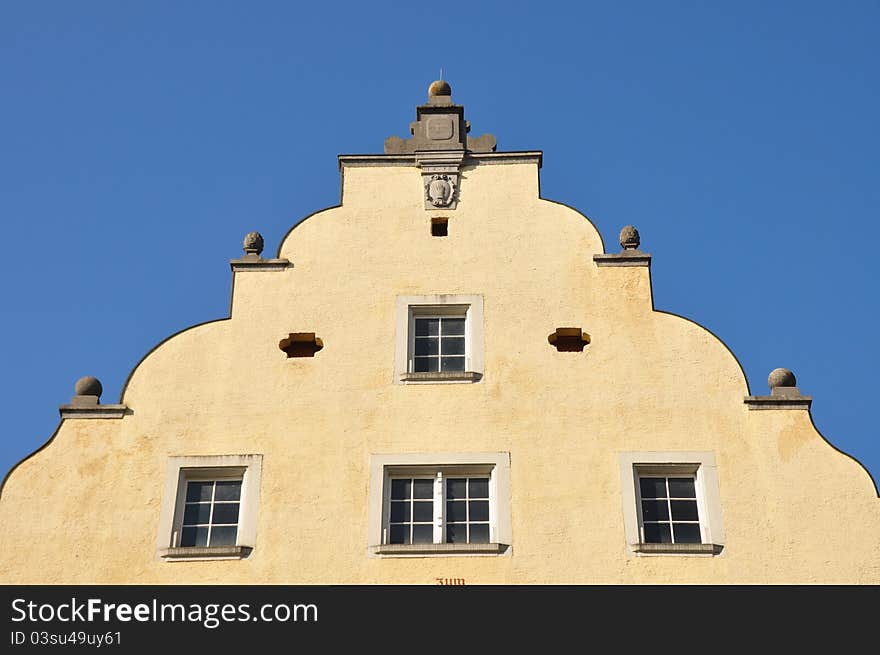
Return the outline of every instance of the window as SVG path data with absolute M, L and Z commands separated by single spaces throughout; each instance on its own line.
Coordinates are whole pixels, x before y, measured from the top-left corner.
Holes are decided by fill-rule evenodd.
M 483 370 L 483 305 L 481 296 L 471 295 L 437 295 L 433 296 L 401 296 L 397 300 L 395 367 L 395 383 L 422 383 L 475 382 L 482 378 Z
M 444 316 L 431 313 L 427 315 L 413 314 L 414 331 L 411 365 L 411 372 L 465 371 L 466 352 L 465 343 L 465 317 L 463 313 Z
M 641 520 L 641 543 L 702 543 L 698 506 L 695 487 L 695 477 L 691 475 L 676 474 L 672 476 L 666 476 L 661 473 L 645 474 L 639 476 L 639 488 Z
M 170 561 L 184 559 L 235 559 L 247 556 L 255 545 L 256 519 L 259 497 L 262 455 L 230 455 L 215 456 L 170 457 L 168 465 L 161 512 L 158 548 L 160 558 Z
M 441 470 L 431 477 L 394 477 L 390 479 L 389 524 L 385 543 L 396 544 L 452 543 L 490 543 L 490 515 L 489 474 L 457 477 L 444 477 Z
M 510 543 L 509 491 L 509 458 L 507 453 L 420 455 L 375 455 L 371 458 L 370 539 L 371 552 L 381 555 L 434 554 L 498 554 L 506 551 Z
M 626 539 L 632 551 L 641 554 L 679 554 L 720 555 L 724 540 L 722 527 L 717 473 L 712 452 L 650 452 L 646 453 L 623 453 L 619 455 Z
M 185 502 L 179 541 L 179 546 L 186 547 L 230 546 L 236 544 L 240 506 L 241 477 L 231 479 L 191 480 L 186 481 Z

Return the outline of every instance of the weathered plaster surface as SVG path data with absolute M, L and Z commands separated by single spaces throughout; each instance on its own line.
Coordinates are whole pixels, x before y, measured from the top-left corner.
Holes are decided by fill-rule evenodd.
M 284 271 L 236 271 L 231 319 L 197 326 L 163 343 L 136 368 L 121 400 L 132 412 L 120 420 L 65 419 L 50 445 L 13 470 L 0 496 L 0 583 L 433 583 L 436 576 L 464 578 L 467 583 L 880 583 L 880 504 L 871 478 L 855 461 L 831 448 L 813 428 L 808 411 L 748 411 L 742 400 L 749 392 L 738 362 L 715 336 L 688 320 L 653 310 L 649 267 L 597 267 L 592 256 L 603 252 L 601 237 L 586 217 L 562 205 L 540 199 L 535 163 L 464 166 L 455 212 L 425 211 L 420 170 L 411 166 L 345 166 L 342 205 L 313 215 L 290 232 L 278 253 L 297 265 Z M 471 452 L 510 452 L 512 545 L 506 556 L 395 558 L 368 557 L 367 501 L 370 453 Z M 262 484 L 255 550 L 242 561 L 162 562 L 156 553 L 159 512 L 168 456 L 262 453 Z M 726 545 L 718 557 L 636 556 L 628 551 L 624 536 L 618 455 L 621 451 L 712 451 L 716 456 Z M 393 385 L 395 297 L 428 294 L 482 294 L 485 305 L 485 375 L 477 384 Z M 319 333 L 325 347 L 312 358 L 288 359 L 277 344 L 287 333 Z M 566 325 L 581 326 L 592 338 L 582 353 L 558 352 L 546 342 L 549 332 Z M 430 219 L 449 215 L 449 236 L 431 237 Z

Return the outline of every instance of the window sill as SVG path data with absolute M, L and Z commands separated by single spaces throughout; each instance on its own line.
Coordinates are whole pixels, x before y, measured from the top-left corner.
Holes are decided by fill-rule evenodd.
M 438 544 L 385 544 L 371 547 L 374 553 L 380 555 L 447 555 L 470 554 L 488 554 L 497 555 L 507 551 L 508 545 L 499 543 L 460 544 L 448 543 L 440 543 Z
M 167 561 L 217 560 L 224 559 L 242 559 L 248 556 L 253 548 L 246 546 L 218 546 L 216 547 L 180 547 L 168 548 L 160 550 L 159 555 Z
M 481 373 L 470 371 L 440 371 L 438 372 L 415 372 L 405 373 L 400 376 L 401 382 L 414 383 L 435 383 L 458 382 L 471 383 L 479 381 L 482 377 Z
M 638 543 L 631 546 L 634 552 L 648 554 L 690 554 L 717 555 L 721 553 L 723 546 L 719 544 L 689 543 L 680 544 L 664 543 Z

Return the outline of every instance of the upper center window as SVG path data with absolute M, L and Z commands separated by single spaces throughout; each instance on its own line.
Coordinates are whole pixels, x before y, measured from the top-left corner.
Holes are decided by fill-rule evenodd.
M 483 317 L 483 300 L 481 295 L 443 294 L 423 296 L 398 296 L 396 300 L 395 325 L 394 382 L 404 384 L 471 383 L 481 380 L 484 370 Z
M 465 371 L 466 355 L 465 316 L 415 316 L 414 321 L 414 337 L 412 367 L 412 372 Z

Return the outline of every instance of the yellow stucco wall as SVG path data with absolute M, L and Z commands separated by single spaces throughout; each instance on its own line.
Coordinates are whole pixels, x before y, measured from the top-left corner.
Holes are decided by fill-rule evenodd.
M 805 410 L 749 411 L 742 399 L 749 393 L 739 363 L 712 334 L 690 321 L 652 309 L 649 268 L 596 266 L 591 256 L 604 252 L 600 236 L 587 218 L 570 208 L 538 198 L 538 168 L 534 162 L 469 165 L 463 172 L 457 209 L 425 211 L 419 169 L 400 165 L 345 166 L 342 205 L 313 215 L 289 232 L 278 253 L 295 264 L 285 271 L 235 273 L 231 318 L 191 328 L 161 344 L 134 371 L 121 399 L 132 411 L 122 419 L 64 419 L 51 444 L 13 469 L 0 495 L 0 583 L 434 583 L 436 577 L 463 578 L 468 583 L 880 583 L 880 499 L 866 470 L 822 440 Z M 512 545 L 503 556 L 384 558 L 368 554 L 367 502 L 371 453 L 510 452 Z M 262 453 L 262 484 L 255 550 L 242 561 L 163 562 L 157 556 L 158 523 L 168 456 Z M 717 463 L 726 546 L 718 556 L 637 556 L 629 551 L 624 534 L 618 453 L 626 451 L 712 451 Z M 484 301 L 485 376 L 475 384 L 393 385 L 396 296 L 426 294 L 482 294 Z M 314 358 L 287 359 L 277 343 L 290 332 L 316 332 L 325 346 Z M 564 326 L 581 326 L 593 339 L 584 353 L 558 352 L 547 343 L 547 334 Z M 449 237 L 431 237 L 430 217 L 449 216 Z

